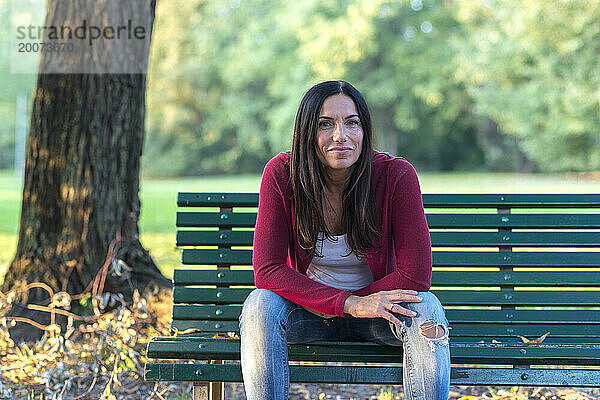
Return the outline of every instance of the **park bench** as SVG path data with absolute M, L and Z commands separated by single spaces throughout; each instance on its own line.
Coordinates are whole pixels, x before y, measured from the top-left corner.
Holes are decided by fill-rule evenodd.
M 496 385 L 597 387 L 600 383 L 600 194 L 424 194 L 423 199 L 433 246 L 433 285 L 431 289 L 445 306 L 451 328 L 452 385 Z M 178 269 L 174 271 L 172 337 L 155 337 L 148 345 L 147 356 L 156 360 L 146 365 L 145 379 L 149 381 L 194 381 L 194 398 L 223 398 L 223 382 L 242 382 L 239 358 L 238 318 L 243 301 L 254 287 L 251 263 L 253 233 L 258 197 L 257 193 L 179 193 L 177 203 L 186 210 L 177 212 L 177 244 L 182 250 L 182 263 L 196 269 Z M 289 345 L 291 382 L 402 384 L 402 349 L 370 343 L 348 342 L 316 342 L 302 345 Z

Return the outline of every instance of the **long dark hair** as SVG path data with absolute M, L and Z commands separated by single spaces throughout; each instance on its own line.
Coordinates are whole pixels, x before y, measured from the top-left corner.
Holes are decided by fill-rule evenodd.
M 290 161 L 290 175 L 294 206 L 294 223 L 299 245 L 313 257 L 316 253 L 316 244 L 319 232 L 323 232 L 327 238 L 333 239 L 333 235 L 326 226 L 322 207 L 325 182 L 324 170 L 316 152 L 318 120 L 322 106 L 326 98 L 332 95 L 342 93 L 352 98 L 357 109 L 363 132 L 362 149 L 358 159 L 354 165 L 349 181 L 343 192 L 343 209 L 342 224 L 347 234 L 348 245 L 353 252 L 360 255 L 367 255 L 370 249 L 375 248 L 375 239 L 381 237 L 371 181 L 372 175 L 372 127 L 370 114 L 365 100 L 358 90 L 349 83 L 340 80 L 322 82 L 309 89 L 303 97 L 296 115 Z

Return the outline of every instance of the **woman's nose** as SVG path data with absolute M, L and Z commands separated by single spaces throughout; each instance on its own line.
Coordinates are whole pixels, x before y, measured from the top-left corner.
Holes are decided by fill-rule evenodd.
M 343 124 L 337 123 L 336 122 L 333 134 L 333 140 L 336 141 L 345 141 L 346 137 L 346 133 Z

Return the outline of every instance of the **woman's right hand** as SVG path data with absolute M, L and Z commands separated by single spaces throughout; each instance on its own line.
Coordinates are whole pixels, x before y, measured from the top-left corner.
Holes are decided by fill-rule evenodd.
M 413 290 L 396 289 L 388 291 L 382 291 L 365 296 L 360 296 L 352 295 L 347 298 L 344 304 L 344 312 L 356 318 L 374 318 L 379 317 L 384 318 L 397 325 L 402 325 L 401 321 L 392 314 L 396 313 L 410 317 L 414 317 L 416 313 L 401 306 L 397 303 L 414 302 L 419 302 L 423 299 L 417 296 L 417 292 Z

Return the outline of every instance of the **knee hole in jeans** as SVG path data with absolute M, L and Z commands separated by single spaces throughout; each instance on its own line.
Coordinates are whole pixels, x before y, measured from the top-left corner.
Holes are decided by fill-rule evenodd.
M 423 336 L 429 340 L 429 344 L 432 352 L 435 352 L 435 344 L 444 345 L 448 343 L 449 333 L 448 333 L 451 328 L 440 323 L 430 320 L 429 320 L 420 325 L 420 332 Z
M 441 324 L 431 320 L 423 323 L 420 327 L 420 331 L 422 335 L 429 339 L 443 340 L 448 337 L 448 328 Z

